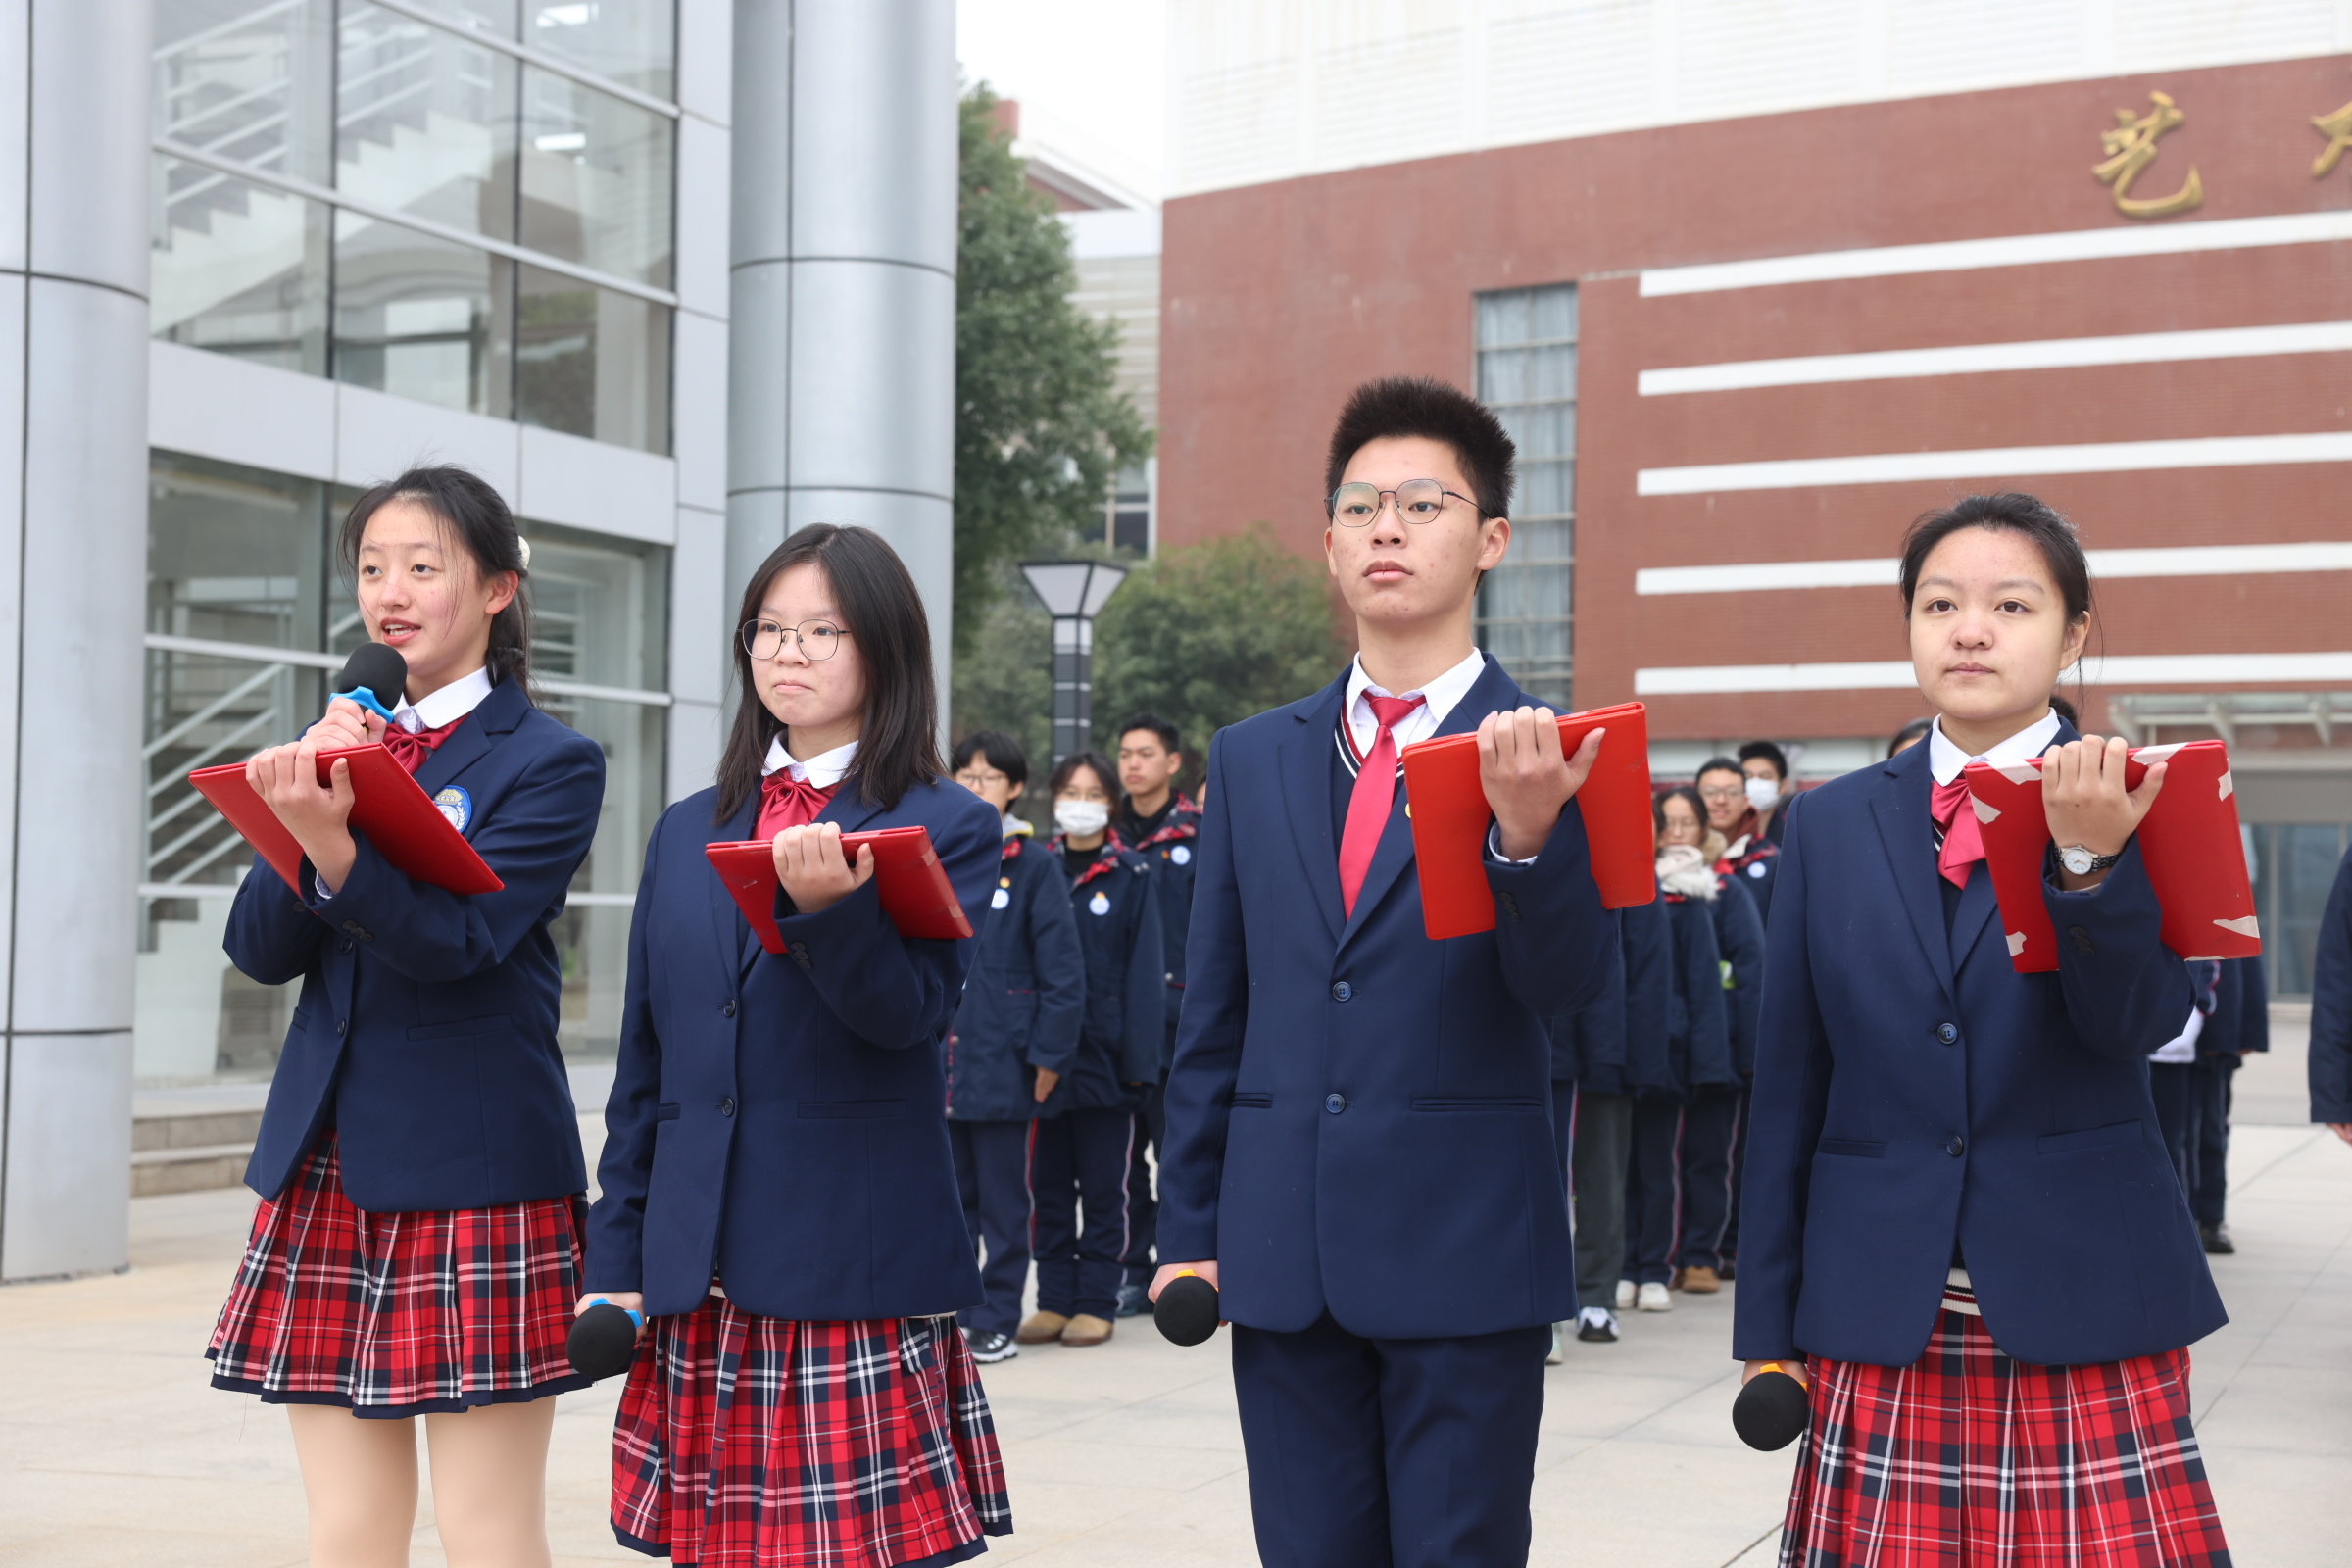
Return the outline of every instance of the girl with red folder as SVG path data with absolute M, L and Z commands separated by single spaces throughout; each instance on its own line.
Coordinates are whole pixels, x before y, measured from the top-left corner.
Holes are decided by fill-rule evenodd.
M 944 1048 L 977 943 L 903 937 L 881 906 L 870 847 L 845 857 L 843 832 L 923 826 L 964 910 L 980 917 L 999 877 L 1001 817 L 985 800 L 948 779 L 937 747 L 937 699 L 925 609 L 902 561 L 874 531 L 820 524 L 796 531 L 756 571 L 742 600 L 734 666 L 741 697 L 714 785 L 670 807 L 652 833 L 633 919 L 621 1039 L 580 1309 L 605 1298 L 647 1319 L 615 1421 L 612 1524 L 622 1545 L 702 1568 L 807 1563 L 856 1568 L 962 1562 L 1011 1527 L 987 1401 L 955 1314 L 983 1299 L 945 1117 Z M 704 854 L 710 842 L 772 841 L 783 952 L 766 952 Z
M 582 1386 L 564 1353 L 579 1267 L 584 1163 L 557 1034 L 563 973 L 549 925 L 597 830 L 605 775 L 602 749 L 532 706 L 525 550 L 504 501 L 478 476 L 443 466 L 412 471 L 360 497 L 340 538 L 368 636 L 400 651 L 408 668 L 391 726 L 341 697 L 302 740 L 253 757 L 247 777 L 305 852 L 295 887 L 259 862 L 238 891 L 224 946 L 239 970 L 263 983 L 304 982 L 246 1179 L 262 1195 L 246 1255 L 210 1347 L 215 1384 L 287 1406 L 310 1507 L 312 1559 L 331 1563 L 406 1561 L 417 1500 L 416 1417 L 424 1417 L 439 1532 L 453 1561 L 546 1562 L 544 1473 L 557 1394 Z M 354 800 L 346 762 L 319 788 L 316 754 L 376 740 L 387 745 L 506 884 L 497 892 L 464 896 L 410 879 L 348 822 Z
M 2049 710 L 2053 683 L 2082 657 L 2091 611 L 2086 560 L 2071 525 L 2031 496 L 1973 497 L 1914 523 L 1901 556 L 1900 588 L 1918 687 L 1938 715 L 1925 742 L 1806 794 L 1790 818 L 1776 879 L 1742 1209 L 1735 1349 L 1752 1375 L 1776 1363 L 1810 1382 L 1811 1416 L 1783 1531 L 1782 1563 L 1978 1564 L 2024 1568 L 2123 1561 L 2220 1567 L 2230 1559 L 2189 1420 L 2187 1346 L 2226 1320 L 2149 1094 L 2146 1058 L 2190 1009 L 2184 962 L 2167 948 L 2135 831 L 2165 782 L 2161 762 L 2127 792 L 2124 742 L 2080 736 Z M 2038 753 L 2053 852 L 2041 893 L 2060 941 L 2056 972 L 2021 974 L 2012 965 L 1962 772 L 1969 760 L 2016 761 Z

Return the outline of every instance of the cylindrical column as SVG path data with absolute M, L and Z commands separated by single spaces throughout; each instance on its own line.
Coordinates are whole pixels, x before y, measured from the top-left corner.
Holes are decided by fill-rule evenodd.
M 890 540 L 906 561 L 928 606 L 944 701 L 949 661 L 952 602 L 957 121 L 954 6 L 951 0 L 739 0 L 735 10 L 728 552 L 730 608 L 752 568 L 793 529 L 823 521 L 869 525 Z
M 1093 619 L 1087 616 L 1055 616 L 1053 623 L 1053 761 L 1056 765 L 1070 754 L 1091 748 L 1091 654 Z
M 132 1013 L 141 784 L 140 705 L 145 572 L 150 0 L 0 0 L 0 97 L 30 112 L 0 119 L 0 954 L 6 960 L 0 1128 L 0 1278 L 23 1279 L 118 1268 L 126 1262 Z

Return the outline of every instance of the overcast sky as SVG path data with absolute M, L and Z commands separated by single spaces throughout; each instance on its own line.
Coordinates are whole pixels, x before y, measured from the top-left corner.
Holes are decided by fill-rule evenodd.
M 1157 198 L 1162 164 L 1164 24 L 1163 0 L 958 0 L 958 53 L 966 78 L 989 81 L 1001 93 L 1040 113 L 1025 120 L 1023 131 L 1053 142 L 1057 149 Z

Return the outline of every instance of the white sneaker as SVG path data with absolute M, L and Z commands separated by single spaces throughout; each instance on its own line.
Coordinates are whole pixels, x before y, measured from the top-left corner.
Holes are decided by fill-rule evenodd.
M 1637 1293 L 1635 1282 L 1622 1278 L 1617 1285 L 1614 1304 L 1616 1309 L 1620 1311 L 1631 1310 L 1636 1306 Z
M 1545 1358 L 1545 1365 L 1549 1366 L 1562 1364 L 1564 1360 L 1562 1346 L 1562 1325 L 1554 1322 L 1551 1326 L 1549 1349 Z
M 1662 1312 L 1672 1310 L 1674 1305 L 1668 1287 L 1662 1283 L 1651 1282 L 1640 1285 L 1636 1302 L 1639 1309 L 1647 1312 Z

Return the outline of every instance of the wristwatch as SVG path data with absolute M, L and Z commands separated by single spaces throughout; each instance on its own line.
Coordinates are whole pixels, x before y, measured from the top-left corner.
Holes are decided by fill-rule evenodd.
M 2120 861 L 2121 854 L 2095 855 L 2084 846 L 2079 844 L 2058 850 L 2058 858 L 2066 871 L 2077 876 L 2093 874 L 2108 869 Z

